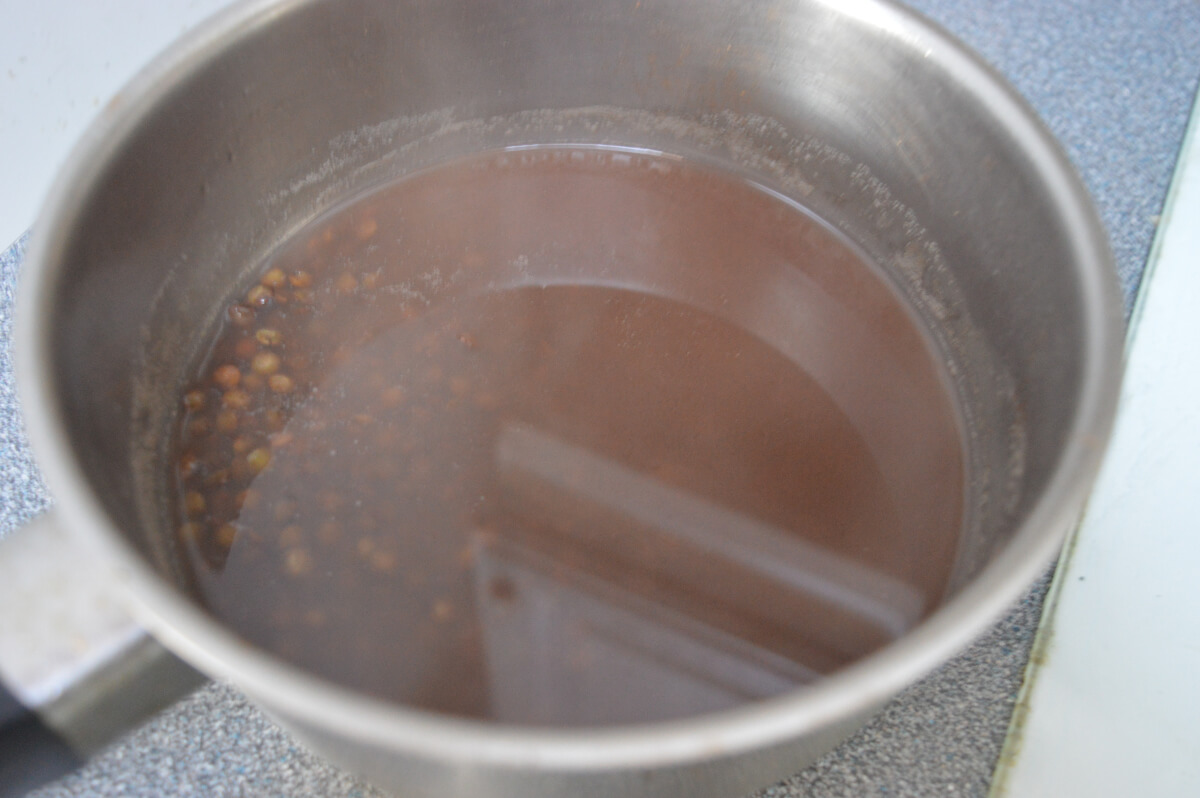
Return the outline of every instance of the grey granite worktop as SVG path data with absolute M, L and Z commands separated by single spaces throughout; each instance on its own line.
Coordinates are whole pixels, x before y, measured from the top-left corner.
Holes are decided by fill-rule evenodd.
M 1090 188 L 1111 235 L 1128 308 L 1133 304 L 1200 75 L 1200 0 L 912 0 L 911 4 L 972 45 L 1023 93 L 1061 141 Z M 1006 731 L 1038 619 L 1047 580 L 1043 579 L 972 647 L 893 701 L 855 737 L 809 768 L 763 793 L 769 797 L 985 795 Z M 215 684 L 203 688 L 94 758 L 80 771 L 35 793 L 40 798 L 75 796 L 376 796 L 374 789 L 334 769 L 298 745 L 230 687 Z M 46 507 L 49 501 L 25 444 L 13 390 L 10 351 L 12 296 L 24 243 L 19 242 L 0 258 L 0 536 Z

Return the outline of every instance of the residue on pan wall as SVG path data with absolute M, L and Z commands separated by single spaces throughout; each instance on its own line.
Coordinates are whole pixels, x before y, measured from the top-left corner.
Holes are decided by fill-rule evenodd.
M 943 254 L 916 213 L 897 198 L 872 169 L 816 136 L 800 134 L 776 120 L 759 115 L 720 111 L 683 118 L 645 111 L 600 106 L 559 110 L 537 110 L 473 119 L 453 108 L 371 124 L 337 135 L 289 174 L 280 175 L 274 190 L 264 192 L 259 204 L 264 218 L 279 220 L 280 236 L 374 187 L 471 152 L 545 144 L 619 145 L 706 161 L 734 171 L 804 207 L 853 240 L 905 296 L 944 355 L 945 372 L 959 394 L 970 476 L 965 504 L 969 509 L 962 549 L 950 592 L 987 557 L 997 542 L 977 533 L 980 528 L 1000 529 L 1017 506 L 1024 468 L 1025 440 L 1012 377 L 977 330 Z M 151 439 L 166 419 L 159 418 L 139 423 Z M 976 434 L 978 429 L 1007 430 L 1008 435 Z M 984 464 L 1007 463 L 1004 474 Z M 252 271 L 262 259 L 246 263 L 244 272 Z

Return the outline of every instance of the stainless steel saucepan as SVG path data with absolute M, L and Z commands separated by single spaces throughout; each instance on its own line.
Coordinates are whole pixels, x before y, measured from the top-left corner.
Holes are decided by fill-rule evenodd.
M 1103 230 L 1076 175 L 1030 109 L 980 60 L 920 17 L 886 0 L 508 0 L 250 0 L 210 21 L 153 63 L 112 101 L 72 156 L 38 220 L 19 299 L 18 377 L 30 435 L 58 509 L 19 545 L 54 561 L 55 530 L 68 530 L 76 558 L 61 583 L 119 596 L 160 643 L 201 670 L 235 684 L 315 750 L 399 795 L 598 795 L 731 796 L 794 773 L 841 741 L 893 695 L 969 643 L 1048 565 L 1085 497 L 1111 427 L 1121 367 L 1123 327 L 1119 294 Z M 952 377 L 967 428 L 967 519 L 950 586 L 934 614 L 898 641 L 803 690 L 725 713 L 636 728 L 558 731 L 510 728 L 435 716 L 380 702 L 298 671 L 237 638 L 188 597 L 165 543 L 163 439 L 199 332 L 273 247 L 315 215 L 366 187 L 462 153 L 513 144 L 621 143 L 721 162 L 799 201 L 838 227 L 881 265 L 927 325 Z M 148 662 L 168 693 L 178 672 L 150 643 L 116 624 L 85 666 L 38 681 L 37 651 L 54 630 L 40 623 L 24 659 L 5 673 L 24 700 L 45 709 L 86 746 L 104 735 L 91 721 L 131 679 L 149 703 Z M 13 561 L 18 544 L 8 540 L 0 558 Z

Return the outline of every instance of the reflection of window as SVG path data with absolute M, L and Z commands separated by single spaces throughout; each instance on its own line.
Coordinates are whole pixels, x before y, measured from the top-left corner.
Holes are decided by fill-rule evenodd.
M 605 456 L 523 425 L 509 424 L 498 435 L 495 456 L 503 510 L 491 533 L 476 542 L 476 601 L 481 620 L 494 715 L 504 721 L 540 724 L 604 724 L 653 720 L 713 711 L 776 695 L 850 662 L 899 636 L 919 617 L 923 602 L 919 591 L 858 561 L 628 467 Z
M 508 424 L 498 436 L 495 457 L 505 508 L 520 526 L 545 531 L 535 548 L 566 546 L 598 556 L 625 560 L 629 567 L 651 571 L 658 584 L 670 583 L 744 613 L 767 614 L 812 642 L 814 651 L 824 648 L 831 662 L 853 659 L 902 635 L 921 615 L 924 599 L 916 588 L 846 555 L 811 543 L 800 532 L 782 529 L 658 480 L 607 457 L 525 425 Z
M 724 709 L 777 694 L 813 679 L 817 674 L 785 658 L 631 594 L 605 581 L 566 568 L 513 544 L 495 543 L 476 547 L 476 601 L 484 631 L 484 650 L 494 717 L 506 722 L 561 725 L 612 724 L 671 718 Z

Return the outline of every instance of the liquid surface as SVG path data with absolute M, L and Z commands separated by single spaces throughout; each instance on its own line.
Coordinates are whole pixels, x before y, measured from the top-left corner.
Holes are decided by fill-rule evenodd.
M 735 177 L 664 156 L 581 147 L 484 154 L 408 178 L 317 221 L 280 251 L 241 303 L 232 306 L 184 400 L 172 456 L 180 553 L 201 602 L 240 634 L 303 668 L 374 695 L 428 710 L 521 724 L 594 725 L 651 721 L 723 709 L 793 689 L 864 655 L 902 634 L 933 608 L 948 577 L 962 523 L 962 456 L 955 411 L 927 342 L 895 295 L 847 245 L 791 204 Z

